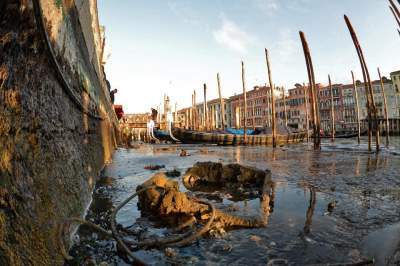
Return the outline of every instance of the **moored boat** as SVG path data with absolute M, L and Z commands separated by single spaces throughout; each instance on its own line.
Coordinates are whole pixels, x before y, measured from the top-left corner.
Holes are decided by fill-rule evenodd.
M 244 135 L 236 134 L 223 133 L 207 132 L 201 132 L 174 128 L 173 131 L 174 136 L 184 143 L 202 143 L 222 145 L 272 145 L 272 134 L 247 135 L 245 140 Z M 307 132 L 299 132 L 297 133 L 277 134 L 276 139 L 277 145 L 281 145 L 288 144 L 298 143 L 302 142 L 307 139 Z

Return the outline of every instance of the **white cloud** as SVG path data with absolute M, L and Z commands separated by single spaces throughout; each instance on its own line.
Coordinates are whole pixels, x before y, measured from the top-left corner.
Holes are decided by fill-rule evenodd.
M 276 44 L 276 49 L 278 53 L 280 60 L 284 62 L 287 62 L 291 60 L 298 49 L 300 49 L 299 45 L 299 41 L 295 40 L 294 37 L 295 36 L 291 30 L 287 29 L 281 29 L 279 33 L 279 40 Z
M 193 26 L 200 26 L 202 25 L 201 21 L 197 18 L 192 9 L 188 6 L 181 3 L 179 3 L 175 1 L 171 1 L 167 2 L 168 7 L 171 11 L 173 13 L 178 17 L 184 21 L 184 22 Z
M 270 14 L 279 8 L 278 0 L 253 0 L 253 2 L 256 8 L 268 14 Z
M 245 30 L 240 29 L 238 25 L 224 16 L 222 16 L 222 23 L 221 27 L 213 32 L 213 36 L 217 43 L 226 47 L 227 48 L 240 53 L 247 53 L 249 45 L 253 42 L 254 38 L 244 31 Z

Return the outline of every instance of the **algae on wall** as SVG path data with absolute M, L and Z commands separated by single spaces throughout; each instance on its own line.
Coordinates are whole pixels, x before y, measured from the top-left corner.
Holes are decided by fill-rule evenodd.
M 30 0 L 3 0 L 4 8 L 0 14 L 0 265 L 60 265 L 64 262 L 59 254 L 55 240 L 57 223 L 64 218 L 72 216 L 81 216 L 90 199 L 90 193 L 95 180 L 104 164 L 110 157 L 115 147 L 115 130 L 117 122 L 106 93 L 103 79 L 99 77 L 85 51 L 84 41 L 79 24 L 69 24 L 70 30 L 53 37 L 53 44 L 58 53 L 57 59 L 63 67 L 63 73 L 78 97 L 90 108 L 102 114 L 105 120 L 98 120 L 82 113 L 68 97 L 56 78 L 54 68 L 51 64 L 41 35 L 38 31 Z M 73 1 L 58 1 L 42 0 L 44 14 L 58 14 L 56 3 L 64 5 L 68 2 L 70 8 L 62 12 L 69 19 L 79 19 Z M 77 65 L 86 71 L 86 79 L 90 81 L 92 94 L 85 91 L 75 71 Z M 58 31 L 52 28 L 67 22 L 65 16 L 60 24 L 52 23 L 60 17 L 45 15 L 49 32 L 54 33 Z M 58 38 L 66 40 L 70 42 L 63 43 L 64 51 L 57 50 Z M 72 58 L 78 60 L 71 63 Z

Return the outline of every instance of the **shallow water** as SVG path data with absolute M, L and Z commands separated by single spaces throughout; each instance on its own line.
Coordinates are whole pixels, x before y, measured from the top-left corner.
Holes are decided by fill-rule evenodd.
M 177 255 L 172 258 L 165 256 L 163 250 L 137 251 L 137 255 L 150 264 L 181 264 L 214 265 L 226 264 L 239 265 L 282 264 L 297 265 L 325 263 L 348 263 L 375 257 L 377 265 L 394 265 L 400 261 L 400 137 L 391 137 L 392 146 L 378 154 L 368 153 L 364 138 L 362 145 L 354 145 L 355 139 L 339 140 L 332 144 L 328 139 L 323 143 L 321 151 L 313 151 L 312 145 L 302 144 L 280 147 L 275 150 L 269 147 L 226 147 L 191 145 L 140 145 L 138 149 L 120 149 L 115 153 L 112 164 L 106 167 L 103 176 L 111 178 L 97 184 L 87 218 L 109 229 L 108 218 L 111 209 L 135 191 L 136 187 L 156 172 L 143 169 L 145 165 L 152 164 L 166 165 L 166 170 L 178 169 L 182 174 L 197 161 L 234 162 L 272 171 L 272 177 L 276 185 L 274 207 L 266 227 L 257 229 L 243 229 L 228 231 L 226 235 L 218 238 L 206 237 L 184 248 L 175 249 Z M 77 258 L 70 264 L 79 264 L 104 261 L 119 265 L 126 265 L 125 261 L 117 255 L 114 242 L 105 239 L 82 226 L 78 232 L 76 243 L 70 253 Z M 116 221 L 124 226 L 131 226 L 137 219 L 140 226 L 149 228 L 149 233 L 159 233 L 163 230 L 153 230 L 151 224 L 141 218 L 134 199 L 120 211 Z M 234 206 L 240 215 L 258 215 L 259 199 L 246 202 L 233 202 L 226 196 L 221 203 L 226 206 Z M 180 148 L 186 149 L 191 156 L 179 157 Z M 336 203 L 332 211 L 328 213 L 328 204 Z

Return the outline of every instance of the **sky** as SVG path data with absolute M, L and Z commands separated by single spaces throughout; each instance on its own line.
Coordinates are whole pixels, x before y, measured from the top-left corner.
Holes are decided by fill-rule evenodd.
M 297 83 L 307 82 L 307 75 L 304 57 L 299 35 L 300 30 L 304 32 L 309 44 L 314 65 L 317 83 L 327 84 L 330 73 L 333 83 L 351 83 L 350 71 L 354 70 L 357 79 L 361 79 L 361 72 L 357 54 L 343 18 L 344 13 L 349 17 L 358 35 L 372 78 L 377 79 L 376 67 L 380 67 L 383 76 L 389 76 L 392 71 L 400 70 L 400 38 L 396 28 L 396 23 L 390 11 L 386 0 L 196 0 L 98 0 L 98 6 L 100 23 L 106 27 L 106 50 L 109 55 L 105 70 L 113 88 L 117 88 L 116 104 L 122 104 L 126 113 L 136 113 L 147 112 L 161 103 L 164 94 L 169 95 L 172 103 L 178 102 L 178 109 L 190 106 L 192 92 L 196 90 L 198 103 L 203 100 L 203 83 L 208 85 L 207 99 L 218 98 L 216 74 L 220 72 L 223 98 L 242 93 L 241 70 L 241 60 L 244 60 L 247 90 L 267 83 L 267 78 L 264 48 L 269 49 L 273 82 L 290 90 Z

